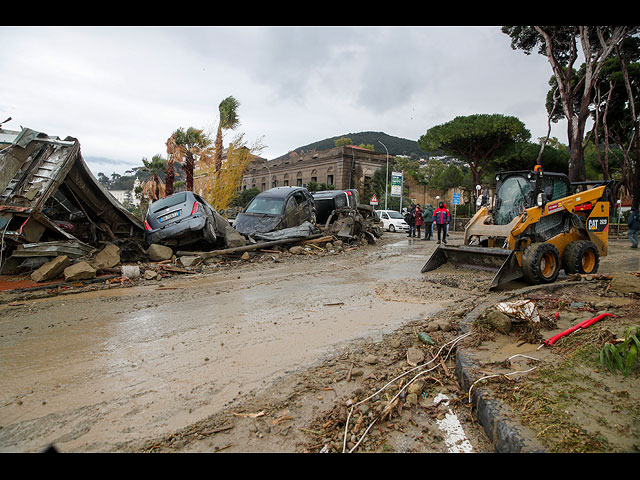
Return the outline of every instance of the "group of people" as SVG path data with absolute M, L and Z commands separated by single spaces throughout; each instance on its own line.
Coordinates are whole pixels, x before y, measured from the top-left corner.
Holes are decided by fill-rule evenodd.
M 414 237 L 421 238 L 421 227 L 424 226 L 425 237 L 421 240 L 430 240 L 433 234 L 433 225 L 436 225 L 437 231 L 438 244 L 442 242 L 446 244 L 449 233 L 449 225 L 451 216 L 444 202 L 439 202 L 438 208 L 434 209 L 430 204 L 426 204 L 424 211 L 419 204 L 411 204 L 411 208 L 407 210 L 404 218 L 409 227 L 409 232 L 408 237 Z M 638 248 L 638 235 L 640 231 L 640 215 L 635 207 L 631 209 L 628 221 L 628 237 L 632 244 L 632 248 Z
M 421 240 L 430 240 L 433 234 L 433 226 L 436 226 L 437 232 L 438 244 L 442 242 L 446 244 L 449 231 L 449 225 L 451 216 L 444 202 L 439 202 L 438 208 L 434 209 L 430 204 L 426 204 L 423 210 L 420 204 L 412 204 L 406 212 L 404 219 L 409 226 L 409 232 L 408 237 L 414 237 L 421 238 L 421 229 L 423 225 L 425 236 Z

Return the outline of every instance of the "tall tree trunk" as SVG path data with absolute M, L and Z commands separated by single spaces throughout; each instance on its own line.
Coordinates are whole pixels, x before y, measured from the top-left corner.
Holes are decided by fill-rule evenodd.
M 173 187 L 175 179 L 174 160 L 170 158 L 167 161 L 165 175 L 165 180 L 166 184 L 165 187 L 165 192 L 166 196 L 173 195 Z
M 621 64 L 625 85 L 629 99 L 629 106 L 634 128 L 630 144 L 631 156 L 635 157 L 635 168 L 633 173 L 632 194 L 632 206 L 638 208 L 640 201 L 640 120 L 636 114 L 633 93 L 626 65 L 618 47 L 616 47 L 616 51 Z
M 215 171 L 217 176 L 219 177 L 222 166 L 222 150 L 223 146 L 222 139 L 222 126 L 219 124 L 216 138 L 215 149 Z
M 192 153 L 187 148 L 185 159 L 186 187 L 187 191 L 193 191 L 194 186 L 193 182 L 194 164 L 194 158 Z

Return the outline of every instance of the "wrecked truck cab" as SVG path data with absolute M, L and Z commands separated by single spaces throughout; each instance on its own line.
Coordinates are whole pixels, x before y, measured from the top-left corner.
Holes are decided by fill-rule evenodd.
M 224 220 L 201 196 L 189 191 L 179 192 L 159 200 L 150 205 L 145 218 L 145 241 L 148 246 L 154 243 L 170 246 L 183 246 L 203 242 L 216 246 L 224 242 Z
M 237 215 L 232 227 L 245 238 L 257 234 L 266 233 L 299 226 L 306 222 L 315 224 L 317 220 L 317 214 L 313 198 L 305 187 L 276 187 L 257 195 L 241 213 Z

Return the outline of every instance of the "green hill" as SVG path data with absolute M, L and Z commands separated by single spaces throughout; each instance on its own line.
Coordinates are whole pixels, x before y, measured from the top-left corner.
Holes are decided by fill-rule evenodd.
M 386 153 L 385 148 L 378 142 L 382 142 L 387 148 L 390 155 L 405 155 L 415 159 L 423 158 L 427 158 L 428 154 L 420 149 L 416 141 L 393 136 L 380 132 L 361 132 L 359 133 L 349 133 L 325 139 L 303 146 L 297 148 L 292 151 L 299 153 L 305 153 L 309 152 L 327 150 L 335 147 L 335 141 L 341 138 L 346 137 L 351 139 L 354 145 L 373 145 L 376 152 Z M 288 153 L 276 159 L 284 158 Z

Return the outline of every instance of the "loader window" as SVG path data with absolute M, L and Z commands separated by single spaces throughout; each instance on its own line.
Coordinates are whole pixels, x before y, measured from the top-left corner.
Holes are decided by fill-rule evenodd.
M 563 179 L 559 178 L 553 178 L 545 177 L 543 180 L 543 189 L 549 186 L 553 188 L 552 192 L 552 197 L 550 201 L 565 197 L 569 195 L 569 185 Z
M 526 178 L 517 176 L 513 176 L 504 180 L 497 193 L 497 207 L 493 222 L 498 225 L 505 225 L 511 222 L 517 216 L 521 214 L 524 208 L 527 208 L 527 199 L 530 189 L 530 185 Z

